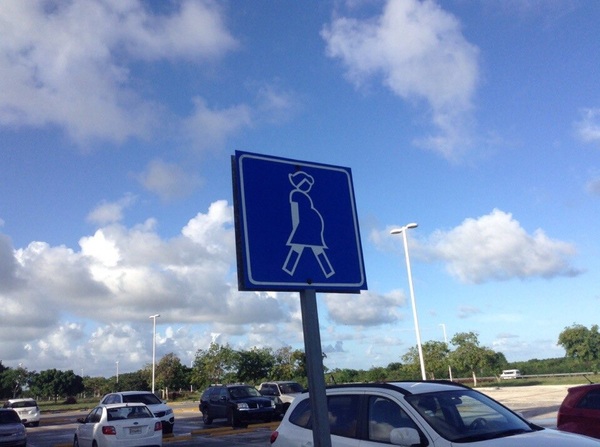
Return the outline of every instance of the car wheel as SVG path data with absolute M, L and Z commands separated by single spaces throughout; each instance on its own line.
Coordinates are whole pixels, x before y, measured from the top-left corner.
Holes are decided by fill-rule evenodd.
M 232 409 L 230 409 L 228 413 L 228 422 L 232 427 L 233 428 L 239 427 L 241 426 L 241 422 L 238 414 Z
M 40 423 L 41 422 L 37 421 L 35 422 L 34 422 L 30 425 L 33 427 L 38 427 Z
M 75 435 L 74 438 L 73 443 L 73 447 L 79 447 L 79 444 L 77 435 Z
M 169 434 L 173 433 L 174 427 L 174 425 L 173 424 L 169 424 L 165 423 L 161 426 L 163 426 L 163 433 L 165 434 Z
M 207 406 L 203 411 L 202 409 L 202 416 L 203 422 L 205 425 L 209 425 L 212 424 L 213 420 L 214 419 L 209 416 L 209 411 Z

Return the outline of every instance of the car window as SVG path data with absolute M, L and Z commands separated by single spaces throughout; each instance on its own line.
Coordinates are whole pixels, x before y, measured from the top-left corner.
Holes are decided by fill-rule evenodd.
M 158 397 L 151 393 L 139 393 L 135 394 L 127 394 L 123 395 L 123 403 L 143 403 L 147 405 L 155 405 L 163 403 Z
M 90 413 L 86 418 L 86 422 L 91 423 L 96 423 L 100 421 L 102 413 L 102 407 L 98 407 L 93 410 Z
M 107 409 L 107 420 L 110 421 L 127 419 L 150 418 L 154 417 L 147 407 L 139 406 L 126 407 L 119 407 Z
M 356 435 L 358 415 L 359 399 L 359 395 L 336 395 L 328 397 L 327 401 L 330 426 L 330 431 L 332 435 L 354 438 Z M 311 430 L 312 426 L 310 404 L 308 397 L 298 404 L 289 418 L 291 423 Z
M 303 387 L 298 383 L 285 383 L 280 385 L 280 387 L 283 393 L 286 394 L 299 393 L 303 392 Z
M 593 409 L 600 410 L 600 390 L 591 390 L 585 395 L 577 405 L 577 408 Z
M 37 405 L 36 401 L 32 400 L 27 400 L 23 401 L 18 401 L 10 403 L 9 406 L 12 408 L 19 408 L 36 407 Z
M 105 404 L 121 403 L 118 395 L 113 394 L 109 394 L 111 395 L 106 396 L 102 403 Z
M 19 423 L 21 422 L 20 418 L 16 412 L 12 411 L 0 411 L 0 424 L 6 424 Z
M 405 411 L 402 410 L 398 404 L 386 398 L 375 396 L 370 396 L 369 400 L 368 427 L 368 440 L 389 443 L 391 442 L 390 438 L 391 432 L 394 428 L 400 428 L 407 427 L 417 429 L 415 424 Z
M 260 396 L 260 394 L 255 388 L 248 386 L 242 387 L 233 387 L 229 388 L 229 393 L 233 399 L 238 399 L 248 397 L 253 397 Z
M 499 404 L 480 393 L 470 390 L 459 391 L 445 391 L 433 393 L 411 395 L 404 397 L 421 415 L 435 431 L 448 440 L 454 442 L 472 442 L 487 439 L 493 439 L 517 433 L 533 431 L 531 427 L 523 420 Z

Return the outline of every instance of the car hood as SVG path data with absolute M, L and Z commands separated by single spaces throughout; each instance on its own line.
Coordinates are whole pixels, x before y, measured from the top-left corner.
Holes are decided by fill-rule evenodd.
M 598 440 L 583 436 L 551 429 L 543 429 L 543 430 L 506 437 L 471 443 L 468 446 L 503 447 L 563 447 L 567 446 L 572 447 L 597 447 L 600 445 Z M 453 443 L 452 446 L 464 446 L 467 444 Z

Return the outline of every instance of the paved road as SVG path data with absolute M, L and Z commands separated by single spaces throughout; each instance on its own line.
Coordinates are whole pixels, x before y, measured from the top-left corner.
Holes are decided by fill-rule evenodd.
M 240 447 L 247 446 L 270 447 L 269 436 L 278 423 L 249 425 L 248 429 L 232 429 L 223 422 L 216 421 L 209 427 L 204 427 L 196 403 L 189 402 L 172 404 L 176 414 L 174 437 L 165 437 L 165 446 L 187 447 L 200 445 L 210 447 Z M 567 392 L 568 386 L 532 386 L 479 388 L 479 390 L 502 403 L 513 410 L 518 412 L 531 421 L 546 427 L 556 427 L 556 413 Z M 77 426 L 76 419 L 86 415 L 87 411 L 65 413 L 58 415 L 43 415 L 40 427 L 28 428 L 29 447 L 68 447 L 72 445 L 73 435 Z

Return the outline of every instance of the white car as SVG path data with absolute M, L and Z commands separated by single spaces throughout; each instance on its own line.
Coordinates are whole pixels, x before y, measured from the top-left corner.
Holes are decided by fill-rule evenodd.
M 172 433 L 175 421 L 173 410 L 155 395 L 148 391 L 124 391 L 107 394 L 103 397 L 98 405 L 104 405 L 118 403 L 142 403 L 148 406 L 154 415 L 162 421 L 163 433 L 167 434 Z
M 38 426 L 41 418 L 40 411 L 36 401 L 34 399 L 26 398 L 19 398 L 17 399 L 9 399 L 4 406 L 6 408 L 11 408 L 15 410 L 20 417 L 21 421 L 24 425 Z
M 395 445 L 421 447 L 600 447 L 599 440 L 543 428 L 529 422 L 491 398 L 466 386 L 446 381 L 423 381 L 342 385 L 331 387 L 326 390 L 332 447 L 371 447 Z M 313 445 L 313 439 L 310 403 L 308 394 L 304 393 L 294 400 L 278 428 L 272 434 L 270 440 L 273 447 L 303 447 Z
M 95 408 L 88 414 L 86 418 L 78 419 L 79 424 L 74 435 L 73 447 L 137 447 L 141 446 L 148 447 L 162 447 L 162 422 L 154 416 L 146 405 L 138 403 L 118 404 L 102 405 Z

